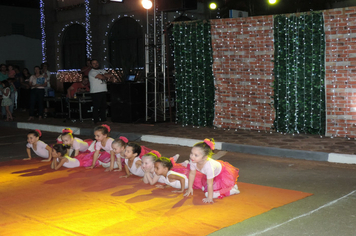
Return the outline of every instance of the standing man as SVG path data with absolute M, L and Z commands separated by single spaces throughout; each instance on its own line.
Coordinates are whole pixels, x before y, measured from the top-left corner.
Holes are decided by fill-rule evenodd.
M 113 75 L 108 73 L 104 70 L 103 69 L 99 69 L 99 63 L 97 60 L 93 59 L 92 61 L 91 59 L 91 64 L 92 68 L 89 73 L 90 91 L 93 103 L 93 112 L 94 124 L 97 124 L 99 121 L 99 115 L 101 123 L 106 121 L 107 98 L 106 100 L 107 94 L 107 85 L 106 80 L 112 77 L 113 77 Z

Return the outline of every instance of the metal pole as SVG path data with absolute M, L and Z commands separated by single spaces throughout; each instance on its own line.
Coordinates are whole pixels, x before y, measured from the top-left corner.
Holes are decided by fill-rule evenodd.
M 147 122 L 148 118 L 148 107 L 149 103 L 148 98 L 148 83 L 149 65 L 149 17 L 148 8 L 146 12 L 147 13 L 146 26 L 145 44 L 145 66 L 146 84 L 145 82 L 146 90 L 146 115 L 145 119 Z
M 153 25 L 154 33 L 153 31 L 154 43 L 154 98 L 155 96 L 154 102 L 155 118 L 155 122 L 157 122 L 157 57 L 156 59 L 157 53 L 157 48 L 156 31 L 156 0 L 154 0 L 153 3 Z
M 164 24 L 164 13 L 162 10 L 161 15 L 161 30 L 160 28 L 161 36 L 161 70 L 163 74 L 163 121 L 166 121 L 166 72 L 166 66 L 165 61 L 166 63 L 165 56 L 165 43 Z

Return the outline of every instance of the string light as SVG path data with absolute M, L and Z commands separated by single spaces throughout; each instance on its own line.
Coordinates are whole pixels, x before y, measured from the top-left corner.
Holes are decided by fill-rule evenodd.
M 45 18 L 44 9 L 45 5 L 44 4 L 44 0 L 40 0 L 40 19 L 41 31 L 41 35 L 42 53 L 42 61 L 43 63 L 47 61 L 46 50 L 46 41 L 45 24 Z
M 57 38 L 57 43 L 56 54 L 57 54 L 56 58 L 57 64 L 56 63 L 57 69 L 57 71 L 60 70 L 60 43 L 62 35 L 62 34 L 66 29 L 68 27 L 74 24 L 78 24 L 84 26 L 85 28 L 85 22 L 74 21 L 72 21 L 69 23 L 64 25 L 60 32 L 58 33 Z M 61 70 L 64 71 L 73 71 L 71 70 Z M 76 69 L 74 70 L 78 70 L 80 69 Z
M 117 15 L 117 17 L 116 18 L 112 18 L 110 22 L 109 22 L 106 27 L 105 38 L 107 38 L 103 40 L 103 51 L 105 55 L 104 58 L 104 62 L 107 63 L 108 61 L 108 54 L 107 56 L 108 50 L 108 39 L 109 33 L 115 21 L 116 21 L 120 19 L 125 17 L 129 17 L 135 20 L 136 22 L 140 24 L 141 28 L 145 27 L 144 26 L 139 19 L 135 19 L 135 15 L 129 15 L 125 14 L 123 15 Z M 106 64 L 104 64 L 104 68 L 111 68 L 111 66 Z M 117 69 L 119 69 L 118 67 Z
M 275 65 L 276 77 L 278 81 L 277 85 L 274 89 L 275 93 L 275 103 L 277 110 L 277 117 L 275 121 L 275 126 L 278 132 L 298 134 L 301 130 L 305 133 L 317 133 L 324 136 L 325 130 L 325 98 L 323 82 L 325 78 L 324 65 L 325 45 L 323 23 L 323 16 L 319 13 L 284 16 L 275 16 L 277 27 L 275 31 L 276 38 L 275 43 L 277 47 Z
M 85 20 L 86 38 L 86 56 L 89 60 L 91 58 L 92 54 L 92 37 L 90 23 L 91 14 L 91 10 L 89 2 L 90 2 L 89 0 L 85 0 Z

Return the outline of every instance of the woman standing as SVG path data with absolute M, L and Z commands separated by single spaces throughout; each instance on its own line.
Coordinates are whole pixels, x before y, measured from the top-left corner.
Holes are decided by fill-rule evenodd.
M 44 75 L 40 73 L 40 67 L 35 65 L 34 69 L 35 73 L 30 78 L 30 79 L 29 83 L 31 88 L 30 103 L 30 116 L 28 120 L 33 120 L 34 118 L 35 113 L 34 112 L 36 104 L 38 106 L 38 110 L 39 120 L 41 120 L 43 116 L 44 102 L 45 89 L 47 86 L 47 79 Z

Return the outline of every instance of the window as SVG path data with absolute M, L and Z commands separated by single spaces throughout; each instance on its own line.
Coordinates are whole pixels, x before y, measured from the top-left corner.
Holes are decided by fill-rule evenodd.
M 62 43 L 62 55 L 63 69 L 78 69 L 82 68 L 85 64 L 86 58 L 86 37 L 85 28 L 81 25 L 77 24 L 73 24 L 67 28 L 64 32 Z
M 133 18 L 126 17 L 116 21 L 113 26 L 109 34 L 108 43 L 109 41 L 109 59 L 111 66 L 117 68 L 121 68 L 126 71 L 139 67 L 144 67 L 144 36 L 142 27 Z

